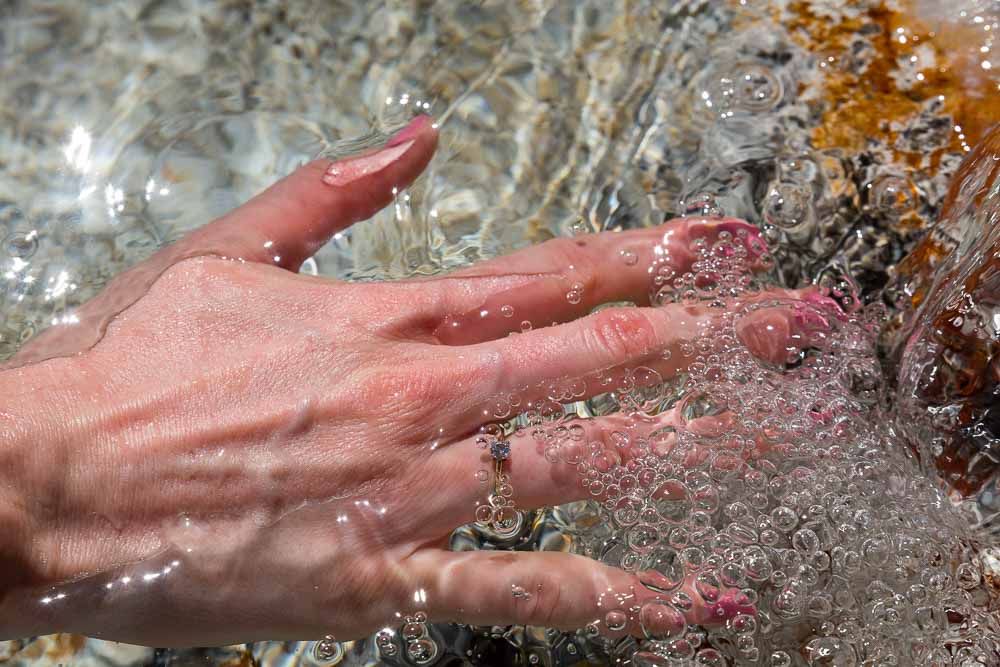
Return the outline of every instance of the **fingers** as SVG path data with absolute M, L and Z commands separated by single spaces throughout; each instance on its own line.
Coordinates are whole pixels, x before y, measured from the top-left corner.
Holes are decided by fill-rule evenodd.
M 698 256 L 695 244 L 698 240 L 714 241 L 724 234 L 746 249 L 748 263 L 752 265 L 767 250 L 754 226 L 736 219 L 706 219 L 686 218 L 672 221 L 657 228 L 552 240 L 438 279 L 454 286 L 455 297 L 449 305 L 453 308 L 434 332 L 439 341 L 453 345 L 462 345 L 495 339 L 526 327 L 542 327 L 576 318 L 605 303 L 628 301 L 641 305 L 648 305 L 657 280 L 665 281 L 689 271 Z
M 421 582 L 429 616 L 435 620 L 481 625 L 530 625 L 570 630 L 593 624 L 599 632 L 612 636 L 635 635 L 663 639 L 681 636 L 688 624 L 719 625 L 740 613 L 753 614 L 757 611 L 743 595 L 691 577 L 674 582 L 654 572 L 638 576 L 579 555 L 545 552 L 464 552 L 424 551 L 411 556 L 410 563 L 416 580 Z
M 300 168 L 244 205 L 193 233 L 178 243 L 173 253 L 209 252 L 259 262 L 273 263 L 295 271 L 333 235 L 356 222 L 370 217 L 390 202 L 397 191 L 408 186 L 424 169 L 433 155 L 437 142 L 437 132 L 427 116 L 419 116 L 378 150 L 334 162 L 318 159 Z

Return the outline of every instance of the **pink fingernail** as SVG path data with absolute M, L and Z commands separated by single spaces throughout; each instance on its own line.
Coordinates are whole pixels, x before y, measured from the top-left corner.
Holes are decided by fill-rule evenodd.
M 705 623 L 716 623 L 725 622 L 741 614 L 755 615 L 757 611 L 755 607 L 744 593 L 730 589 L 718 602 L 705 606 Z
M 322 181 L 328 185 L 340 187 L 371 174 L 382 170 L 398 159 L 412 147 L 414 141 L 410 140 L 394 146 L 389 146 L 375 153 L 355 158 L 350 158 L 332 163 L 323 174 Z
M 387 148 L 395 146 L 412 139 L 431 121 L 430 117 L 426 115 L 421 115 L 412 120 L 408 125 L 389 139 L 386 144 Z

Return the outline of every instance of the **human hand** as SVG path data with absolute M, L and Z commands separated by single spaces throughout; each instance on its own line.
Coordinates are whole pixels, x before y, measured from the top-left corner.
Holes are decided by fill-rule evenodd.
M 0 609 L 0 636 L 64 631 L 151 645 L 220 645 L 256 639 L 357 638 L 398 620 L 400 614 L 423 611 L 431 620 L 580 627 L 597 617 L 611 595 L 641 611 L 615 632 L 678 633 L 685 623 L 717 623 L 753 608 L 730 590 L 709 603 L 690 589 L 693 604 L 683 620 L 656 608 L 660 593 L 642 584 L 641 577 L 574 554 L 446 551 L 449 532 L 472 519 L 487 490 L 475 474 L 488 463 L 475 441 L 490 397 L 516 395 L 523 410 L 547 402 L 552 379 L 581 379 L 644 365 L 668 375 L 685 369 L 680 351 L 719 310 L 685 305 L 590 310 L 605 302 L 630 301 L 646 307 L 653 246 L 678 274 L 691 267 L 690 239 L 754 228 L 738 221 L 679 220 L 656 229 L 555 240 L 433 280 L 351 284 L 296 274 L 297 267 L 334 233 L 374 213 L 422 172 L 438 140 L 430 123 L 418 119 L 384 149 L 364 158 L 310 163 L 248 203 L 121 276 L 80 312 L 87 323 L 124 304 L 95 346 L 79 354 L 40 361 L 46 349 L 64 350 L 71 331 L 54 331 L 24 352 L 31 364 L 3 372 L 2 498 L 19 508 L 16 557 L 28 569 L 7 578 Z M 521 439 L 507 463 L 519 508 L 546 506 L 588 497 L 573 475 L 548 461 L 529 439 Z M 767 321 L 764 356 L 781 354 L 803 327 L 780 316 Z M 587 441 L 609 447 L 614 417 L 586 420 Z M 585 382 L 585 396 L 605 392 L 608 386 Z M 624 253 L 636 253 L 637 262 L 608 264 Z

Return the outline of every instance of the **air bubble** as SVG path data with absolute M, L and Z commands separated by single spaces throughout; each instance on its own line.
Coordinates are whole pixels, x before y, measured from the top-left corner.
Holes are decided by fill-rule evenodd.
M 626 249 L 620 250 L 620 256 L 623 262 L 627 266 L 635 266 L 638 262 L 638 256 L 636 252 Z
M 903 176 L 887 174 L 879 177 L 867 185 L 870 205 L 876 210 L 894 217 L 901 217 L 916 211 L 919 203 L 919 194 L 912 181 Z
M 770 190 L 765 200 L 763 214 L 764 220 L 768 223 L 784 229 L 790 229 L 811 223 L 813 216 L 811 199 L 811 194 L 798 185 L 790 183 L 776 183 Z
M 771 653 L 769 660 L 769 667 L 790 667 L 792 664 L 792 658 L 786 651 L 778 650 Z
M 624 612 L 620 610 L 614 610 L 607 613 L 605 617 L 605 623 L 609 630 L 616 631 L 622 630 L 626 627 L 628 618 Z
M 422 638 L 408 643 L 406 649 L 407 656 L 410 660 L 419 665 L 424 665 L 432 662 L 437 658 L 439 650 L 437 643 L 428 638 Z
M 642 606 L 639 614 L 640 626 L 646 638 L 651 640 L 664 641 L 682 636 L 687 628 L 687 624 L 684 614 L 672 605 L 660 602 L 649 602 Z
M 14 232 L 10 234 L 4 239 L 3 244 L 4 251 L 10 256 L 18 259 L 25 260 L 33 256 L 37 250 L 38 246 L 38 234 L 34 231 L 29 232 Z
M 695 656 L 694 663 L 695 667 L 727 667 L 727 662 L 723 654 L 715 649 L 708 648 L 699 650 Z
M 767 66 L 751 64 L 743 64 L 732 74 L 734 95 L 734 101 L 737 106 L 752 112 L 761 112 L 773 109 L 780 103 L 783 95 L 783 86 L 780 79 Z
M 342 645 L 331 636 L 328 635 L 315 644 L 313 654 L 317 662 L 324 663 L 338 662 L 342 657 L 344 652 Z
M 724 217 L 724 211 L 714 196 L 708 193 L 697 193 L 685 198 L 680 205 L 680 215 L 685 216 L 710 217 Z

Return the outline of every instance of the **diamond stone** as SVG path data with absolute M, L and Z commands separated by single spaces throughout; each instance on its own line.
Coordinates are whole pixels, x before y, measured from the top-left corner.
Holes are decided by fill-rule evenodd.
M 510 453 L 510 442 L 501 440 L 499 441 L 495 441 L 491 446 L 491 454 L 494 459 L 499 461 L 508 460 Z

